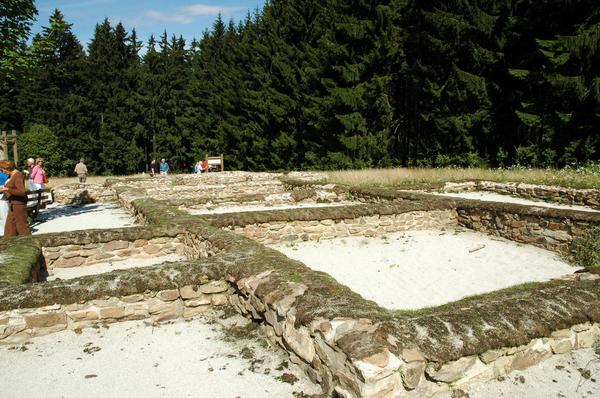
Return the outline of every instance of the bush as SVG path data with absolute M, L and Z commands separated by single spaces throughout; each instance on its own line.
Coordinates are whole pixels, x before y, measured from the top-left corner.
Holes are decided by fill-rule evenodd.
M 585 236 L 578 238 L 574 241 L 575 248 L 574 259 L 577 265 L 587 268 L 587 269 L 600 272 L 600 227 L 592 227 Z
M 44 168 L 49 177 L 61 175 L 65 175 L 67 170 L 70 168 L 72 162 L 65 161 L 58 138 L 48 126 L 40 124 L 33 124 L 24 133 L 18 137 L 18 148 L 21 161 L 20 168 L 25 164 L 25 159 L 30 158 L 36 158 L 40 157 L 44 159 Z

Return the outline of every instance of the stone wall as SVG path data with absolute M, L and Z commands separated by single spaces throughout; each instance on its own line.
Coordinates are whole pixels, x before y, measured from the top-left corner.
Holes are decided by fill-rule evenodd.
M 412 230 L 438 229 L 457 225 L 457 213 L 452 210 L 432 210 L 430 211 L 416 211 L 397 214 L 365 216 L 352 219 L 344 219 L 338 220 L 328 219 L 305 221 L 273 222 L 231 227 L 237 233 L 263 244 L 270 244 L 282 242 L 294 242 L 312 240 L 330 239 L 342 237 L 357 236 L 380 236 L 388 233 Z
M 17 309 L 0 312 L 0 344 L 10 344 L 21 343 L 31 338 L 67 329 L 74 330 L 92 326 L 96 324 L 104 324 L 120 321 L 145 319 L 151 324 L 162 321 L 178 318 L 188 318 L 205 312 L 213 306 L 219 306 L 228 305 L 228 298 L 235 290 L 225 281 L 209 281 L 207 277 L 204 283 L 199 285 L 187 285 L 180 288 L 135 294 L 126 296 L 105 298 L 64 305 L 56 304 L 44 307 L 27 309 Z
M 307 285 L 297 282 L 289 282 L 278 290 L 267 293 L 259 287 L 264 283 L 268 283 L 270 271 L 236 281 L 238 294 L 229 296 L 231 304 L 242 314 L 264 322 L 262 326 L 263 334 L 290 353 L 291 361 L 301 366 L 313 381 L 322 385 L 325 392 L 335 391 L 341 397 L 369 397 L 402 396 L 403 392 L 417 390 L 418 396 L 427 397 L 469 383 L 491 380 L 505 375 L 514 370 L 522 370 L 534 365 L 556 354 L 563 354 L 572 350 L 592 347 L 600 337 L 600 324 L 588 322 L 553 331 L 548 337 L 531 339 L 527 344 L 514 347 L 497 348 L 444 363 L 417 347 L 403 347 L 395 336 L 383 334 L 377 321 L 364 318 L 351 318 L 315 319 L 308 324 L 298 322 L 301 316 L 297 301 L 310 289 Z M 427 329 L 423 328 L 420 333 L 426 333 Z
M 111 202 L 116 201 L 116 193 L 111 187 L 107 187 L 102 184 L 77 184 L 69 184 L 60 186 L 52 189 L 53 197 L 54 202 L 62 204 L 80 204 Z
M 472 181 L 474 182 L 450 183 L 445 184 L 444 191 L 450 192 L 473 191 L 480 190 L 521 197 L 529 199 L 554 202 L 575 205 L 585 205 L 593 208 L 600 209 L 600 189 L 582 189 L 568 188 L 556 186 L 550 186 L 521 183 L 502 183 L 487 181 Z
M 155 237 L 147 239 L 142 238 L 131 241 L 121 239 L 105 242 L 56 246 L 41 248 L 47 268 L 66 268 L 91 265 L 101 263 L 120 261 L 133 258 L 141 259 L 164 256 L 175 253 L 186 256 L 188 260 L 211 257 L 219 252 L 209 241 L 192 234 L 187 233 L 177 235 L 173 237 Z
M 143 239 L 138 239 L 132 242 L 121 240 L 116 240 L 105 243 L 94 243 L 83 245 L 72 245 L 53 247 L 46 247 L 42 249 L 46 264 L 48 268 L 65 268 L 90 265 L 112 261 L 119 261 L 131 258 L 145 258 L 168 255 L 174 253 L 183 255 L 186 251 L 186 246 L 183 242 L 183 234 L 174 238 L 167 237 L 163 238 L 154 238 L 149 240 Z M 201 255 L 208 256 L 208 251 L 206 250 Z
M 576 238 L 585 236 L 588 229 L 595 225 L 600 225 L 600 215 L 590 215 L 586 217 L 579 217 L 573 212 L 542 211 L 537 212 L 527 211 L 512 211 L 508 208 L 496 208 L 492 206 L 460 206 L 458 210 L 458 223 L 468 228 L 493 235 L 498 235 L 514 241 L 530 244 L 557 252 L 570 252 L 573 248 L 573 243 Z

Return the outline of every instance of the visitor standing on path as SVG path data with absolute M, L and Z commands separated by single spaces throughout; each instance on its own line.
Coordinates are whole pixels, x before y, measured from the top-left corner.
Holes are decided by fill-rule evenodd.
M 155 159 L 152 159 L 149 165 L 149 171 L 152 177 L 153 177 L 159 174 L 160 170 L 159 171 L 159 166 Z
M 8 162 L 2 165 L 3 172 L 9 175 L 9 179 L 4 187 L 0 187 L 0 192 L 4 192 L 9 202 L 9 210 L 4 231 L 4 236 L 31 235 L 31 232 L 27 223 L 27 196 L 23 176 L 16 168 L 14 162 Z
M 37 158 L 34 167 L 31 169 L 30 178 L 33 184 L 34 190 L 43 190 L 45 187 L 46 178 L 46 174 L 43 165 L 43 158 Z
M 160 175 L 163 176 L 167 176 L 170 168 L 168 164 L 164 158 L 161 159 L 160 168 Z
M 8 201 L 5 197 L 5 193 L 1 193 L 0 196 L 0 236 L 4 236 L 4 229 L 9 210 L 9 205 Z M 1 170 L 7 167 L 8 161 L 2 160 L 0 163 L 0 187 L 4 186 L 8 180 L 9 176 Z
M 85 183 L 87 177 L 88 171 L 83 158 L 81 158 L 79 162 L 75 167 L 74 171 L 77 175 L 79 179 L 79 183 Z

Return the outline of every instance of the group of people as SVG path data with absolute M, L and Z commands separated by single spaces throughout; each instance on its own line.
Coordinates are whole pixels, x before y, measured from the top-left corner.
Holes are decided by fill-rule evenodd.
M 14 163 L 6 160 L 0 161 L 0 193 L 2 196 L 0 202 L 0 227 L 0 231 L 5 236 L 30 235 L 32 234 L 27 222 L 27 190 L 34 191 L 43 190 L 48 180 L 43 164 L 43 158 L 31 159 L 27 159 L 25 170 L 21 173 L 16 167 Z
M 208 162 L 205 158 L 204 160 L 198 160 L 194 166 L 194 174 L 201 174 L 205 173 L 209 171 L 209 167 Z
M 157 163 L 155 159 L 152 159 L 149 165 L 149 171 L 151 175 L 153 177 L 160 174 L 162 176 L 167 176 L 170 169 L 169 165 L 164 158 L 162 158 L 160 164 Z

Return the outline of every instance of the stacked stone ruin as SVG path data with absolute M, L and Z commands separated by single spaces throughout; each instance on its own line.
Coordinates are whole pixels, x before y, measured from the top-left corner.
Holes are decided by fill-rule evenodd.
M 387 397 L 413 391 L 424 397 L 475 381 L 490 380 L 533 365 L 556 354 L 592 346 L 600 336 L 600 281 L 597 275 L 581 273 L 568 278 L 484 295 L 413 313 L 387 310 L 365 299 L 329 277 L 264 246 L 265 243 L 329 239 L 343 236 L 378 236 L 389 232 L 459 226 L 560 252 L 572 250 L 574 240 L 600 224 L 600 213 L 584 212 L 451 199 L 388 189 L 364 189 L 318 183 L 314 175 L 298 173 L 289 175 L 234 172 L 164 178 L 111 178 L 104 184 L 71 185 L 55 191 L 54 196 L 61 203 L 118 202 L 136 216 L 141 225 L 129 228 L 58 233 L 1 241 L 0 253 L 6 265 L 0 273 L 0 344 L 17 344 L 39 335 L 127 320 L 145 320 L 148 324 L 197 316 L 214 307 L 229 307 L 259 323 L 263 335 L 288 353 L 313 381 L 322 385 L 324 394 L 351 397 Z M 139 256 L 159 256 L 173 253 L 185 255 L 185 261 L 65 280 L 38 282 L 47 267 L 91 267 L 102 261 Z M 342 201 L 350 198 L 361 205 L 193 216 L 184 209 L 219 205 L 268 204 Z M 598 191 L 569 194 L 582 203 L 597 204 Z M 542 186 L 526 192 L 539 192 L 548 193 Z M 498 185 L 488 184 L 486 190 Z

